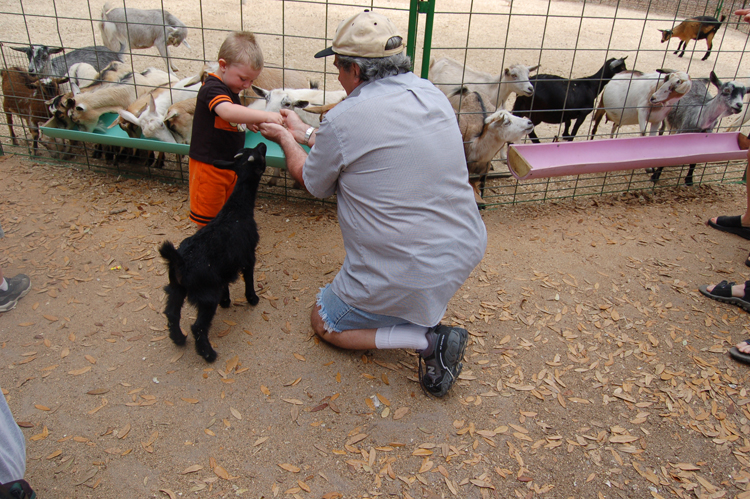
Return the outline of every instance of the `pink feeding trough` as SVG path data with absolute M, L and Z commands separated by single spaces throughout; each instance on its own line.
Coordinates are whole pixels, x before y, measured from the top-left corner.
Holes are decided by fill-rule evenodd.
M 626 170 L 745 159 L 748 155 L 748 138 L 740 132 L 731 133 L 697 133 L 596 140 L 573 142 L 560 142 L 537 144 L 514 144 L 510 146 L 508 154 L 508 165 L 512 174 L 519 180 Z

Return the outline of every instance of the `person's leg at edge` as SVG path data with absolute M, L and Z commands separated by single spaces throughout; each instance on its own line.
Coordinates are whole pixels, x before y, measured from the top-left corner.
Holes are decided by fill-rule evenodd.
M 732 297 L 742 298 L 744 296 L 745 288 L 745 283 L 735 284 L 732 288 Z M 743 340 L 736 345 L 735 345 L 739 351 L 746 354 L 750 354 L 750 345 Z M 712 292 L 716 285 L 711 285 L 706 288 L 708 292 Z M 750 204 L 750 194 L 748 200 Z
M 744 227 L 750 227 L 750 150 L 749 148 L 747 158 L 748 156 L 748 163 L 746 167 L 745 177 L 746 181 L 746 209 L 744 213 L 741 217 L 741 225 Z M 717 216 L 710 219 L 713 223 L 717 223 Z

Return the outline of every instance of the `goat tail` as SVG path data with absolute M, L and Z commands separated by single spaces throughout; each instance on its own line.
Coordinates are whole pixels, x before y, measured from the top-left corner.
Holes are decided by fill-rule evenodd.
M 181 257 L 179 253 L 171 241 L 167 240 L 159 247 L 159 252 L 163 258 L 169 262 L 170 267 L 174 264 L 181 263 Z

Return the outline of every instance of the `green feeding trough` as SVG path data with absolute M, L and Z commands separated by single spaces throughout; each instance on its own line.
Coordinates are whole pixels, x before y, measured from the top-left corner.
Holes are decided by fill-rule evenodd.
M 131 138 L 118 126 L 107 128 L 119 116 L 115 113 L 105 113 L 100 119 L 99 123 L 94 132 L 56 128 L 40 127 L 41 132 L 48 137 L 125 147 L 184 155 L 188 155 L 190 146 L 186 144 L 169 143 L 154 139 L 146 138 Z M 286 168 L 285 156 L 280 146 L 274 142 L 264 139 L 261 134 L 248 131 L 246 134 L 245 147 L 254 147 L 263 141 L 267 146 L 266 162 L 268 167 L 279 168 Z M 303 146 L 304 150 L 309 151 L 309 147 Z

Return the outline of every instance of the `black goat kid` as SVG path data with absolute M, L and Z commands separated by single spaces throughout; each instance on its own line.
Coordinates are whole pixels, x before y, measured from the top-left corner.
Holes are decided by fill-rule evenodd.
M 217 216 L 193 235 L 183 240 L 178 249 L 169 241 L 165 241 L 159 249 L 160 254 L 168 261 L 169 273 L 169 284 L 164 288 L 168 296 L 165 312 L 171 339 L 177 345 L 185 345 L 186 339 L 180 328 L 181 311 L 185 298 L 198 308 L 197 318 L 191 329 L 196 342 L 196 350 L 207 362 L 213 362 L 217 356 L 208 339 L 208 332 L 218 304 L 227 309 L 231 304 L 228 285 L 237 279 L 241 270 L 245 283 L 245 296 L 249 305 L 257 305 L 259 298 L 254 289 L 253 272 L 256 260 L 255 252 L 259 237 L 254 217 L 254 208 L 259 182 L 265 169 L 266 144 L 261 143 L 257 147 L 242 149 L 235 157 L 234 162 L 216 161 L 214 167 L 236 171 L 238 177 L 234 190 Z
M 627 56 L 619 59 L 611 58 L 593 75 L 577 79 L 565 79 L 555 75 L 541 74 L 530 77 L 530 82 L 534 88 L 533 96 L 529 97 L 518 95 L 514 104 L 513 113 L 518 116 L 530 118 L 535 126 L 542 122 L 555 124 L 564 123 L 563 139 L 569 141 L 573 140 L 585 119 L 593 110 L 597 96 L 614 75 L 627 69 L 625 63 Z M 540 142 L 536 134 L 533 130 L 528 137 L 535 143 Z M 568 134 L 571 120 L 576 120 L 571 134 Z

